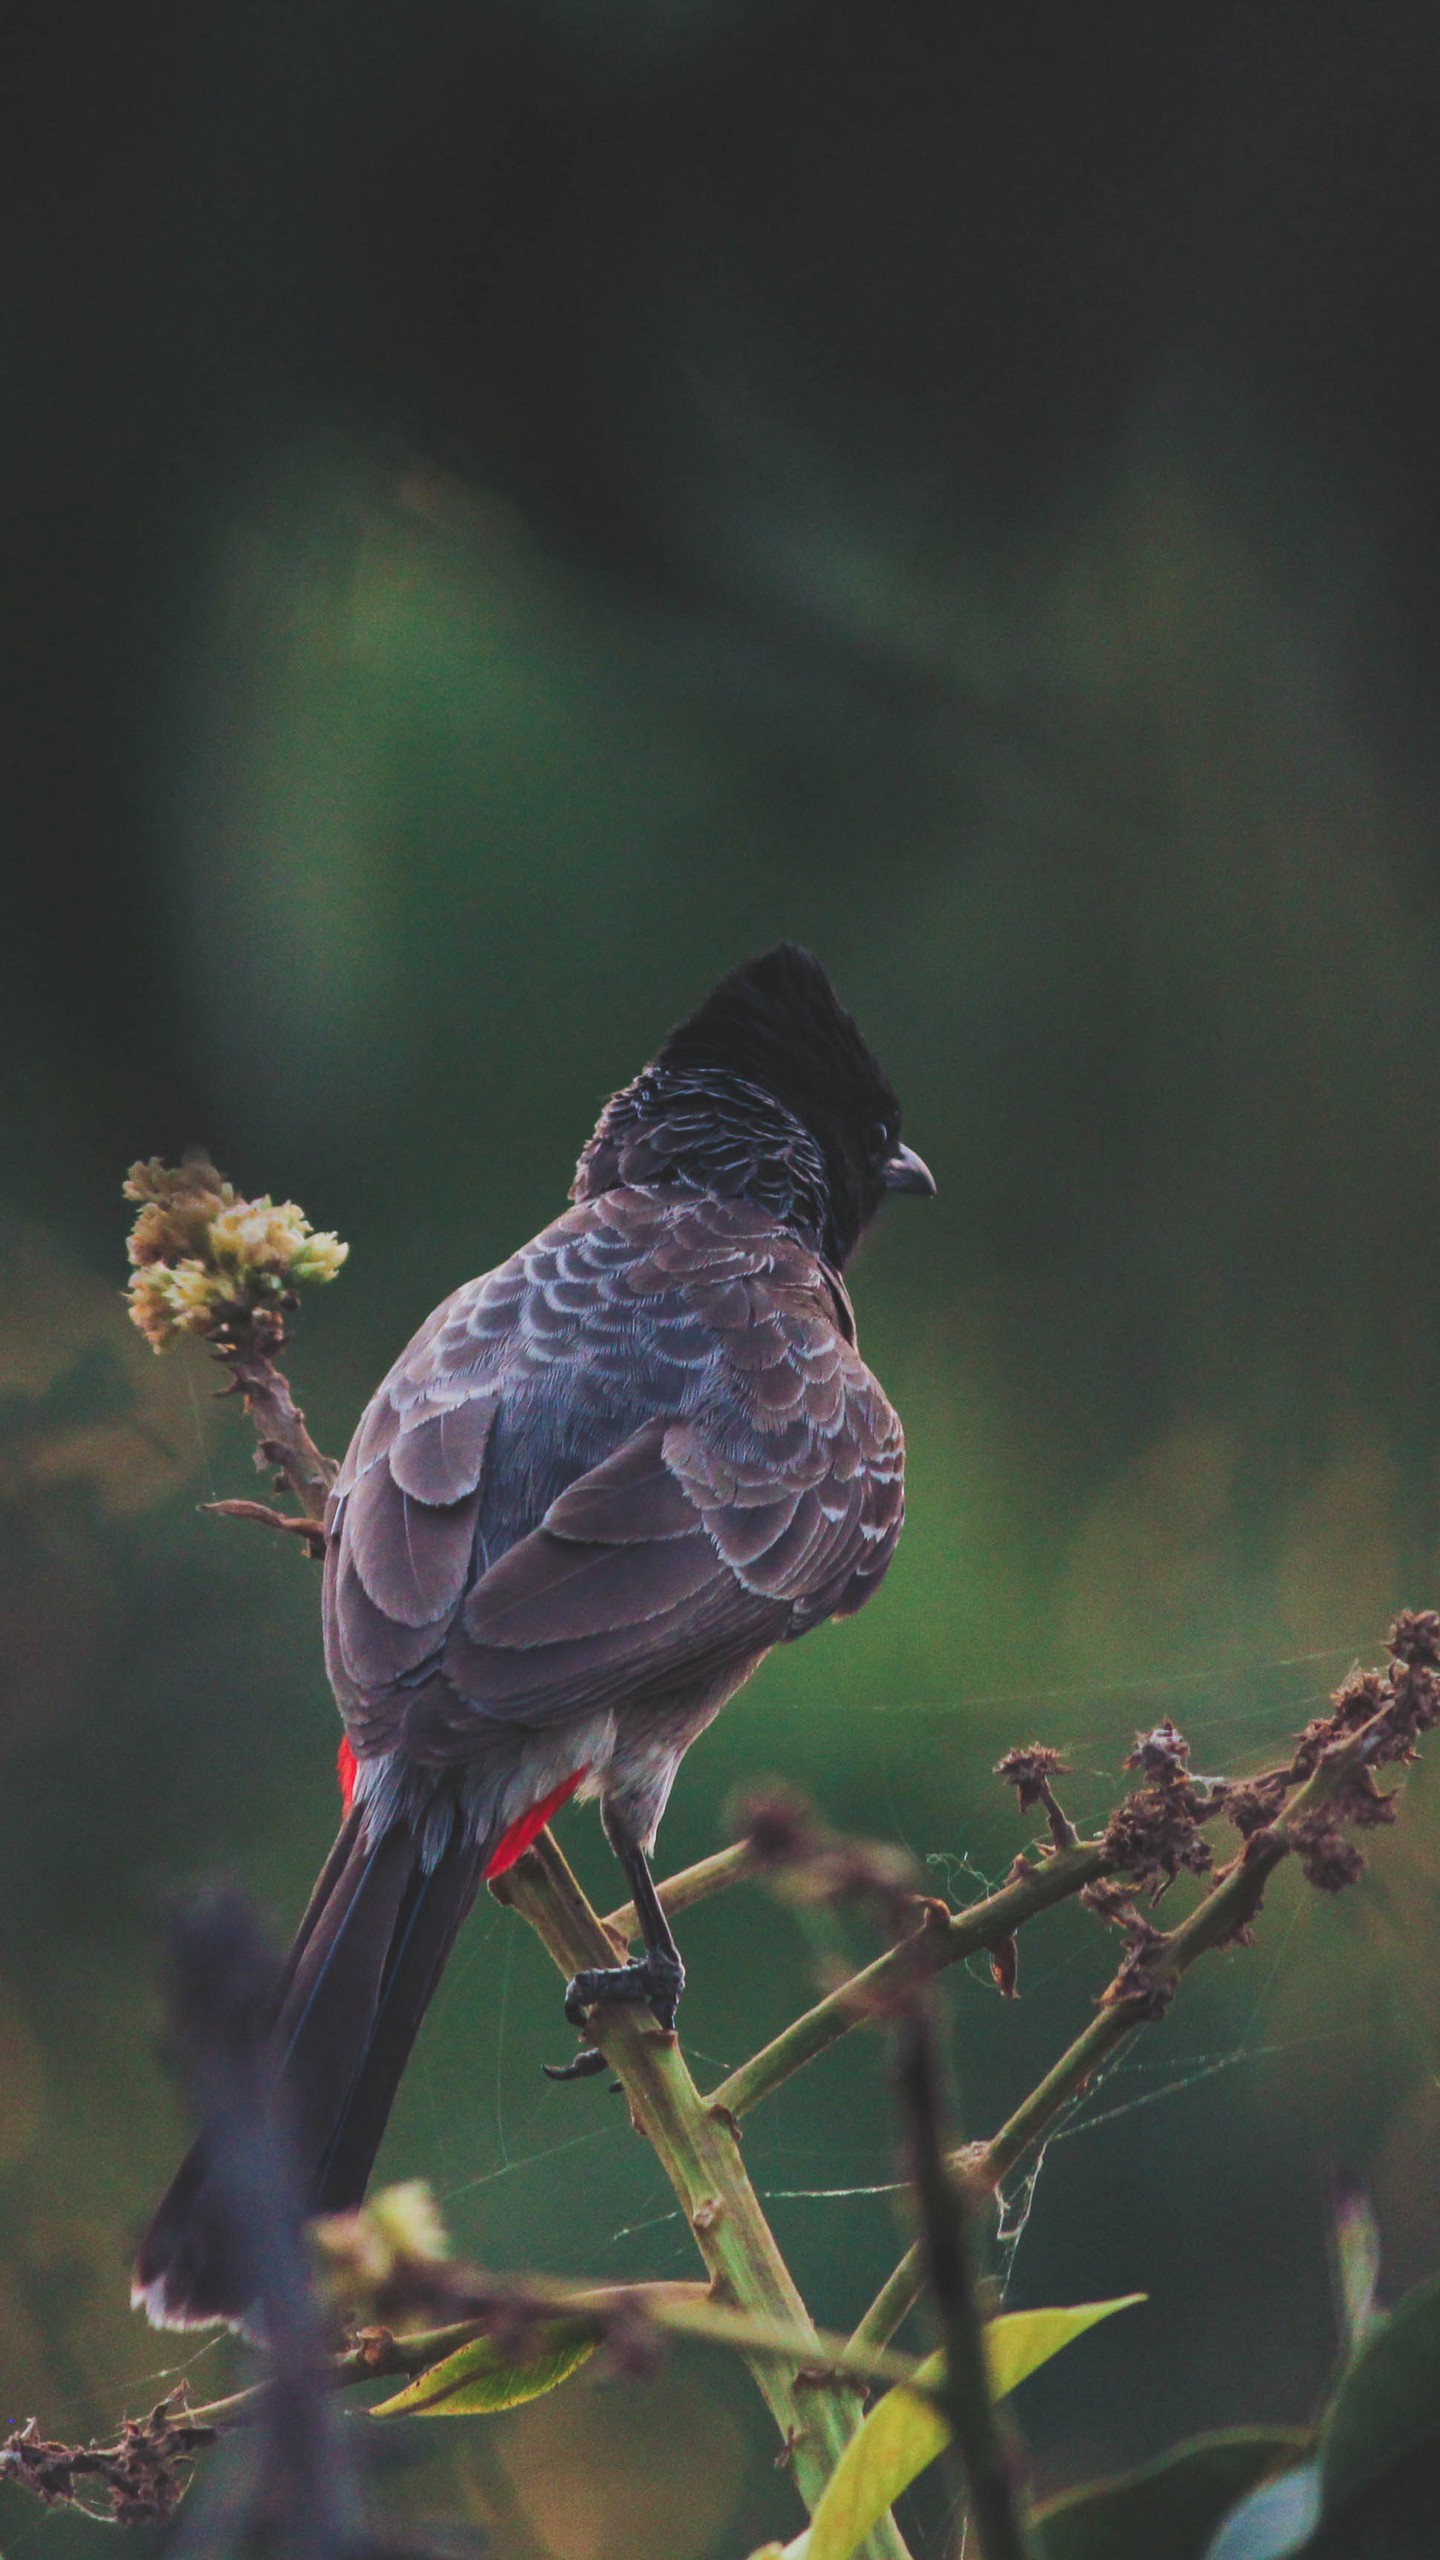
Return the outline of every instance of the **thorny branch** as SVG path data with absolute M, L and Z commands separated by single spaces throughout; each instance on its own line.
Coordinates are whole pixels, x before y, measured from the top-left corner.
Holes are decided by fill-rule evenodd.
M 1394 1822 L 1397 1787 L 1385 1794 L 1376 1783 L 1376 1769 L 1412 1764 L 1420 1736 L 1440 1722 L 1440 1612 L 1402 1612 L 1389 1631 L 1385 1671 L 1353 1672 L 1332 1699 L 1331 1712 L 1307 1725 L 1289 1762 L 1251 1780 L 1202 1788 L 1188 1776 L 1188 1745 L 1169 1721 L 1139 1739 L 1130 1762 L 1147 1780 L 1115 1813 L 1104 1837 L 1105 1873 L 1080 1899 L 1122 1930 L 1126 1952 L 1097 2005 L 1097 2014 L 994 2136 L 955 2155 L 955 2164 L 978 2194 L 996 2191 L 1112 2054 L 1143 2026 L 1163 2016 L 1184 1976 L 1203 1956 L 1249 1942 L 1270 1876 L 1292 1853 L 1312 1886 L 1333 1893 L 1356 1881 L 1366 1861 L 1346 1827 L 1363 1830 Z M 1221 1814 L 1241 1833 L 1242 1845 L 1186 1919 L 1168 1934 L 1158 1930 L 1139 1907 L 1142 1893 L 1152 1909 L 1181 1871 L 1204 1874 L 1213 1868 L 1213 1853 L 1199 1827 Z M 918 2298 L 923 2278 L 919 2250 L 911 2248 L 854 2331 L 853 2344 L 868 2349 L 887 2342 Z
M 629 2097 L 633 2122 L 647 2135 L 683 2209 L 718 2298 L 802 2343 L 783 2357 L 741 2349 L 781 2433 L 800 2495 L 811 2510 L 861 2419 L 858 2390 L 826 2375 L 827 2357 L 741 2161 L 738 2126 L 701 2100 L 673 2035 L 666 2035 L 632 2004 L 607 2004 L 587 2026 Z M 610 1942 L 548 1831 L 491 1890 L 531 1922 L 564 1977 L 611 1960 Z M 875 2560 L 901 2560 L 906 2546 L 888 2519 L 866 2545 Z
M 911 1898 L 912 1933 L 797 2019 L 712 2091 L 707 2103 L 740 2119 L 805 2065 L 854 2028 L 887 2016 L 895 1986 L 918 1969 L 936 1973 L 981 1952 L 1001 1955 L 1025 1921 L 1081 1892 L 1107 1872 L 1104 1843 L 1090 1840 L 1035 1859 L 1018 1856 L 1003 1887 L 958 1913 L 936 1898 Z M 1007 1984 L 1013 1993 L 1014 1972 L 1007 1972 Z

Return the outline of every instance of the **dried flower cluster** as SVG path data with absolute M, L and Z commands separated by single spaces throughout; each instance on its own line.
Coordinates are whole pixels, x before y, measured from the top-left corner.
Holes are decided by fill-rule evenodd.
M 1143 1774 L 1146 1783 L 1131 1793 L 1113 1813 L 1102 1840 L 1108 1873 L 1081 1891 L 1081 1903 L 1122 1932 L 1126 1949 L 1115 1977 L 1100 1996 L 1100 2007 L 1125 2006 L 1138 2020 L 1154 2022 L 1162 2016 L 1175 1995 L 1176 1979 L 1156 1974 L 1155 1963 L 1168 1941 L 1140 1907 L 1139 1895 L 1146 1895 L 1152 1909 L 1182 1871 L 1203 1876 L 1212 1870 L 1215 1856 L 1200 1827 L 1230 1805 L 1235 1790 L 1225 1781 L 1196 1782 L 1189 1772 L 1190 1744 L 1167 1717 L 1148 1732 L 1138 1734 L 1124 1765 Z M 1229 1934 L 1231 1942 L 1249 1940 L 1248 1920 L 1238 1919 Z M 1264 1879 L 1256 1874 L 1256 1900 Z
M 1116 1917 L 1124 1932 L 1125 1950 L 1118 1972 L 1101 1996 L 1101 2005 L 1127 2004 L 1143 2022 L 1154 2023 L 1162 2017 L 1175 1996 L 1177 1985 L 1173 1979 L 1158 1979 L 1151 1966 L 1167 1944 L 1164 1934 L 1145 1918 L 1133 1901 L 1126 1901 L 1108 1916 Z
M 1057 1801 L 1050 1782 L 1055 1774 L 1070 1774 L 1070 1767 L 1052 1747 L 1038 1743 L 1010 1749 L 996 1766 L 995 1774 L 1016 1789 L 1019 1808 L 1022 1813 L 1041 1805 L 1045 1809 L 1054 1847 L 1063 1849 L 1074 1844 L 1077 1834 Z
M 1310 1884 L 1333 1893 L 1356 1881 L 1365 1866 L 1364 1852 L 1344 1835 L 1346 1825 L 1365 1830 L 1394 1823 L 1396 1790 L 1382 1791 L 1374 1773 L 1385 1766 L 1404 1768 L 1415 1760 L 1419 1737 L 1440 1722 L 1440 1612 L 1408 1611 L 1396 1618 L 1386 1640 L 1390 1660 L 1384 1672 L 1354 1670 L 1333 1697 L 1330 1714 L 1305 1727 L 1289 1768 L 1254 1783 L 1237 1811 L 1234 1791 L 1225 1804 L 1226 1814 L 1244 1831 L 1254 1832 L 1255 1798 L 1281 1797 L 1331 1763 L 1338 1769 L 1338 1783 L 1325 1802 L 1298 1815 L 1287 1827 L 1287 1837 Z
M 1354 1670 L 1332 1699 L 1330 1712 L 1305 1728 L 1289 1763 L 1244 1781 L 1193 1781 L 1188 1774 L 1188 1744 L 1168 1721 L 1138 1739 L 1127 1764 L 1144 1772 L 1148 1781 L 1117 1809 L 1103 1838 L 1107 1873 L 1082 1891 L 1082 1902 L 1125 1934 L 1125 1954 L 1118 1973 L 1101 1997 L 1102 2007 L 1125 2003 L 1141 2017 L 1158 2017 L 1174 1993 L 1175 1954 L 1187 1932 L 1168 1942 L 1143 1914 L 1136 1896 L 1147 1890 L 1152 1907 L 1179 1872 L 1206 1873 L 1214 1857 L 1198 1826 L 1220 1811 L 1242 1836 L 1241 1854 L 1217 1876 L 1215 1893 L 1199 1910 L 1225 1916 L 1225 1926 L 1207 1931 L 1210 1947 L 1248 1942 L 1269 1873 L 1292 1852 L 1309 1884 L 1332 1894 L 1355 1882 L 1365 1867 L 1365 1853 L 1347 1833 L 1393 1823 L 1397 1790 L 1382 1791 L 1375 1770 L 1413 1762 L 1420 1736 L 1440 1723 L 1440 1612 L 1402 1612 L 1387 1636 L 1388 1666 L 1382 1673 Z M 1156 1957 L 1171 1950 L 1164 1972 L 1156 1970 Z
M 80 2506 L 93 2515 L 97 2512 L 84 2495 L 92 2483 L 103 2502 L 101 2515 L 115 2524 L 159 2524 L 169 2519 L 189 2483 L 196 2453 L 216 2440 L 214 2427 L 190 2424 L 185 2416 L 186 2394 L 184 2385 L 142 2419 L 126 2421 L 117 2440 L 108 2445 L 71 2447 L 42 2437 L 33 2419 L 0 2445 L 0 2478 L 8 2477 L 50 2505 Z
M 277 1331 L 282 1311 L 299 1285 L 332 1281 L 347 1257 L 349 1247 L 332 1232 L 316 1232 L 297 1203 L 243 1198 L 203 1155 L 192 1154 L 178 1167 L 167 1167 L 158 1157 L 132 1166 L 124 1187 L 125 1197 L 140 1204 L 127 1247 L 133 1270 L 127 1293 L 132 1321 L 158 1354 L 188 1333 L 213 1339 L 259 1318 Z
M 1202 1875 L 1213 1865 L 1213 1854 L 1199 1827 L 1218 1807 L 1213 1790 L 1200 1791 L 1188 1776 L 1189 1745 L 1168 1718 L 1147 1734 L 1139 1734 L 1125 1765 L 1142 1772 L 1147 1782 L 1124 1800 L 1111 1817 L 1104 1838 L 1107 1867 L 1125 1874 L 1136 1888 L 1146 1891 L 1153 1906 L 1182 1871 Z
M 1054 1774 L 1068 1774 L 1070 1767 L 1055 1748 L 1038 1743 L 1027 1746 L 1017 1746 L 1008 1751 L 996 1765 L 995 1774 L 1016 1789 L 1019 1809 L 1023 1813 L 1045 1802 L 1051 1793 L 1050 1780 Z

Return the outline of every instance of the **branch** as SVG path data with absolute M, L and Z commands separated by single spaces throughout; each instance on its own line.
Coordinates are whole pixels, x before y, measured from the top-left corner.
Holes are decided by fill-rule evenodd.
M 201 1504 L 200 1509 L 208 1514 L 250 1521 L 277 1531 L 299 1535 L 307 1540 L 311 1555 L 318 1560 L 325 1554 L 326 1533 L 322 1519 L 281 1512 L 271 1506 L 242 1498 L 227 1498 Z
M 841 2383 L 810 2378 L 827 2366 L 826 2350 L 806 2311 L 743 2167 L 735 2124 L 700 2098 L 674 2037 L 666 2035 L 631 2003 L 604 2004 L 586 2026 L 626 2090 L 636 2127 L 647 2135 L 683 2209 L 717 2292 L 740 2312 L 793 2341 L 783 2352 L 746 2347 L 745 2358 L 791 2454 L 797 2488 L 811 2512 L 861 2417 L 858 2392 Z M 552 1837 L 547 1832 L 491 1890 L 532 1925 L 564 1976 L 613 1962 L 613 1947 Z M 889 2518 L 870 2538 L 871 2560 L 904 2560 L 905 2544 Z M 791 2361 L 804 2353 L 805 2370 Z
M 394 2332 L 385 2324 L 364 2328 L 328 2367 L 328 2384 L 337 2391 L 386 2380 L 418 2378 L 481 2336 L 528 2321 L 592 2319 L 597 2344 L 616 2331 L 632 2341 L 638 2330 L 736 2350 L 748 2356 L 793 2365 L 812 2382 L 839 2376 L 860 2386 L 906 2386 L 923 2399 L 933 2396 L 917 2377 L 917 2359 L 886 2350 L 860 2351 L 839 2332 L 782 2328 L 716 2300 L 711 2286 L 702 2282 L 658 2282 L 587 2288 L 547 2278 L 500 2278 L 447 2263 L 442 2271 L 448 2298 L 473 2301 L 474 2310 L 439 2327 Z M 161 2404 L 197 2445 L 262 2416 L 273 2383 L 268 2379 L 200 2406 Z
M 1038 1866 L 1020 1859 L 1004 1887 L 958 1914 L 936 1901 L 925 1903 L 918 1933 L 873 1962 L 799 2018 L 713 2090 L 705 2103 L 738 2119 L 854 2027 L 893 2012 L 895 1995 L 920 1966 L 934 1973 L 982 1951 L 999 1949 L 1027 1919 L 1080 1892 L 1103 1874 L 1107 1862 L 1103 1844 L 1095 1840 L 1045 1854 Z
M 253 1322 L 235 1328 L 235 1339 L 215 1338 L 212 1351 L 233 1381 L 233 1390 L 243 1395 L 257 1434 L 256 1467 L 274 1467 L 307 1516 L 302 1528 L 308 1531 L 321 1520 L 339 1464 L 321 1453 L 312 1438 L 285 1378 L 265 1346 L 262 1326 Z
M 657 1886 L 659 1898 L 668 1917 L 674 1917 L 733 1884 L 745 1880 L 757 1871 L 759 1860 L 751 1842 L 747 1838 L 680 1871 Z M 605 1931 L 627 1945 L 641 1933 L 634 1903 L 626 1903 L 603 1917 L 600 1924 Z
M 1336 1717 L 1303 1744 L 1292 1767 L 1309 1764 L 1311 1771 L 1272 1819 L 1253 1831 L 1207 1895 L 1171 1934 L 1150 1931 L 1131 1950 L 1102 1997 L 1096 2015 L 988 2143 L 960 2149 L 951 2162 L 976 2192 L 994 2192 L 1109 2057 L 1137 2031 L 1163 2014 L 1181 1980 L 1201 1957 L 1246 1940 L 1272 1873 L 1293 1850 L 1313 1858 L 1313 1842 L 1335 1836 L 1331 1816 L 1355 1818 L 1356 1792 L 1376 1762 L 1409 1756 L 1403 1733 L 1397 1743 L 1394 1693 L 1361 1724 L 1337 1735 L 1348 1693 L 1342 1690 Z M 867 2353 L 888 2343 L 919 2297 L 923 2272 L 918 2244 L 907 2252 L 854 2330 L 851 2344 Z M 1289 1771 L 1268 1774 L 1279 1785 L 1294 1783 Z M 1362 1794 L 1358 1801 L 1372 1805 L 1385 1800 Z
M 33 2418 L 0 2445 L 0 2477 L 30 2491 L 48 2505 L 82 2504 L 77 2483 L 94 2481 L 109 2501 L 109 2519 L 118 2524 L 162 2524 L 168 2521 L 190 2481 L 196 2454 L 216 2441 L 216 2426 L 185 2407 L 183 2386 L 139 2420 L 125 2420 L 116 2439 L 75 2447 L 44 2438 Z

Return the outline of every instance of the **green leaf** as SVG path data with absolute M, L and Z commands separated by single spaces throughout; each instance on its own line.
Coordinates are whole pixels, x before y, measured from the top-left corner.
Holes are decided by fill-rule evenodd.
M 1427 2441 L 1440 2438 L 1440 2280 L 1434 2278 L 1416 2290 L 1387 2315 L 1376 2319 L 1341 2381 L 1322 2432 L 1321 2461 L 1326 2515 Z
M 1140 2305 L 1148 2298 L 1141 2292 L 1094 2303 L 1003 2314 L 986 2323 L 985 2338 L 990 2383 L 996 2398 L 1002 2398 L 1080 2335 L 1121 2309 Z
M 538 2327 L 539 2351 L 520 2360 L 503 2352 L 492 2338 L 481 2336 L 467 2343 L 370 2411 L 370 2416 L 455 2416 L 500 2412 L 541 2396 L 562 2384 L 588 2360 L 598 2343 L 595 2323 L 574 2317 L 545 2322 Z
M 1310 2441 L 1293 2429 L 1248 2429 L 1222 2432 L 1194 2439 L 1139 2470 L 1062 2495 L 1037 2511 L 1032 2527 L 1038 2560 L 1161 2560 L 1202 2560 L 1211 2536 L 1240 2498 L 1268 2474 L 1292 2462 Z
M 824 2492 L 805 2536 L 792 2548 L 806 2560 L 848 2560 L 894 2501 L 949 2442 L 950 2428 L 933 2404 L 902 2387 L 888 2393 L 873 2409 L 845 2451 Z M 1079 2335 L 1111 2314 L 1145 2299 L 1137 2294 L 1099 2303 L 1002 2315 L 987 2324 L 985 2335 L 990 2378 L 995 2397 L 1002 2397 Z M 917 2380 L 932 2388 L 943 2380 L 943 2360 L 937 2354 L 917 2367 Z

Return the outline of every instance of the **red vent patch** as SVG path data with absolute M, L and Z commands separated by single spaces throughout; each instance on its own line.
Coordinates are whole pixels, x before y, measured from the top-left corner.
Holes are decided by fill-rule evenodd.
M 588 1764 L 583 1764 L 508 1827 L 502 1836 L 485 1869 L 487 1878 L 498 1876 L 513 1866 L 542 1830 L 554 1812 L 570 1798 L 587 1772 Z

